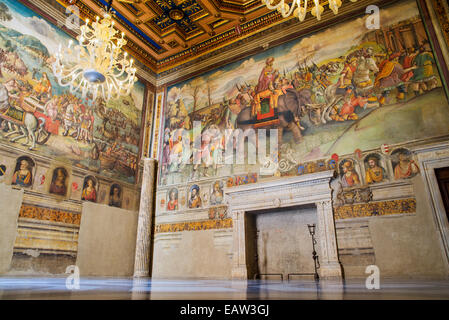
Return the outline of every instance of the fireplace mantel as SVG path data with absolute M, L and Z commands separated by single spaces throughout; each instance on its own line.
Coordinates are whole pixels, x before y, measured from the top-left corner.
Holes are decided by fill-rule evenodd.
M 318 219 L 317 232 L 320 249 L 319 255 L 320 263 L 320 278 L 342 278 L 342 272 L 338 257 L 333 211 L 331 199 L 332 193 L 330 186 L 330 181 L 335 171 L 325 171 L 316 173 L 267 181 L 227 188 L 224 189 L 225 199 L 233 219 L 233 256 L 232 279 L 247 279 L 248 275 L 246 257 L 245 212 L 310 204 L 316 205 Z

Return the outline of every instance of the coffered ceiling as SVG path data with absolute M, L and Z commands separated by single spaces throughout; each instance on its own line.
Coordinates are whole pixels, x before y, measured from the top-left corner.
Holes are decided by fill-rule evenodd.
M 117 28 L 126 33 L 129 44 L 128 49 L 143 63 L 156 73 L 169 69 L 186 61 L 235 41 L 243 36 L 253 34 L 258 31 L 282 20 L 280 14 L 269 10 L 258 0 L 114 0 L 111 5 L 116 12 Z M 65 8 L 71 5 L 75 5 L 79 8 L 82 19 L 89 18 L 95 18 L 107 4 L 108 0 L 56 0 L 56 3 Z
M 116 13 L 115 17 L 117 29 L 125 32 L 128 42 L 126 50 L 155 74 L 161 75 L 192 62 L 208 58 L 213 54 L 240 44 L 243 40 L 250 41 L 256 41 L 259 34 L 265 36 L 270 33 L 274 26 L 294 25 L 309 26 L 313 24 L 317 24 L 316 19 L 309 14 L 305 21 L 301 23 L 295 18 L 284 18 L 276 11 L 268 10 L 260 0 L 113 0 L 112 6 Z M 66 8 L 74 4 L 78 7 L 82 20 L 88 19 L 94 20 L 108 4 L 108 0 L 45 0 L 62 13 L 66 14 Z M 347 12 L 369 2 L 379 2 L 379 0 L 360 0 L 355 3 L 345 0 L 342 10 Z M 331 17 L 336 20 L 327 8 L 321 23 Z M 313 0 L 309 0 L 308 6 L 309 10 L 313 7 Z M 324 1 L 325 7 L 328 2 Z M 382 0 L 386 2 L 392 0 Z

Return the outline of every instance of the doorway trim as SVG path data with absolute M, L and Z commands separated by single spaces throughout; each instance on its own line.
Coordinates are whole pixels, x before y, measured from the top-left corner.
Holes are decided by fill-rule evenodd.
M 445 256 L 446 267 L 449 268 L 449 223 L 443 201 L 440 191 L 437 178 L 435 173 L 435 169 L 449 167 L 449 144 L 445 143 L 443 144 L 429 147 L 416 150 L 419 162 L 422 169 L 422 176 L 425 182 L 425 186 L 428 196 L 430 199 L 429 203 L 431 207 L 436 226 L 439 234 L 440 243 L 444 252 Z
M 225 201 L 228 205 L 228 209 L 232 216 L 233 222 L 233 246 L 232 279 L 244 280 L 248 278 L 248 270 L 246 250 L 246 240 L 245 213 L 251 211 L 311 204 L 316 205 L 318 219 L 317 232 L 320 249 L 319 255 L 320 263 L 320 278 L 327 279 L 342 279 L 342 270 L 338 255 L 335 226 L 332 203 L 332 190 L 330 186 L 330 181 L 334 175 L 334 170 L 292 177 L 227 188 L 224 189 Z

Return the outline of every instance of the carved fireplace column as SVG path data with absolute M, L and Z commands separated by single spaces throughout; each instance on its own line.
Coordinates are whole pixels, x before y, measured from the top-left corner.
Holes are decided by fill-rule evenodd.
M 319 272 L 321 278 L 342 278 L 342 269 L 338 257 L 336 237 L 333 212 L 332 204 L 331 200 L 326 200 L 317 202 L 316 202 L 318 221 L 317 229 L 318 233 L 318 240 L 320 244 L 319 260 L 320 266 Z
M 152 215 L 155 190 L 154 189 L 156 160 L 151 158 L 146 158 L 142 161 L 144 162 L 142 182 L 140 203 L 138 221 L 136 246 L 134 270 L 134 277 L 148 277 L 149 275 L 150 264 L 152 229 Z
M 233 256 L 232 275 L 232 279 L 241 280 L 247 279 L 246 249 L 245 238 L 245 212 L 242 210 L 238 210 L 236 211 L 232 211 L 233 227 Z

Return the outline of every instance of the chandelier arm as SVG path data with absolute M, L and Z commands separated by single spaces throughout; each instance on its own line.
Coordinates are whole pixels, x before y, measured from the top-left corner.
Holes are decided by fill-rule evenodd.
M 112 85 L 114 89 L 113 92 L 116 91 L 116 92 L 120 90 L 119 89 L 118 80 L 116 78 L 112 77 L 109 78 L 111 85 Z
M 314 6 L 317 20 L 321 20 L 321 13 L 319 9 L 321 7 L 322 7 L 320 4 L 319 0 L 314 0 L 315 8 Z
M 127 77 L 121 82 L 124 83 L 129 83 L 132 81 L 130 80 L 134 78 L 134 74 L 133 76 L 130 72 Z
M 73 51 L 75 52 L 74 54 L 77 58 L 77 59 L 78 64 L 81 60 L 81 55 L 85 55 L 86 53 L 86 49 L 83 47 L 79 45 L 75 45 L 77 46 L 74 46 Z
M 58 67 L 61 71 L 64 71 L 64 67 L 60 60 L 58 59 L 53 65 L 54 67 Z M 76 69 L 81 68 L 77 65 L 76 65 L 71 68 L 65 68 L 66 70 L 65 69 L 66 74 L 68 71 L 69 73 Z
M 109 68 L 107 69 L 111 70 L 114 66 L 114 63 L 115 59 L 114 54 L 115 50 L 113 48 L 113 43 L 108 45 L 110 46 L 110 55 Z
M 80 82 L 76 88 L 75 89 L 74 82 L 73 81 L 69 82 L 66 86 L 70 85 L 69 89 L 72 94 L 74 94 L 78 91 L 82 84 L 82 81 L 80 81 Z M 73 80 L 75 79 L 77 78 L 73 78 Z
M 115 78 L 122 84 L 124 84 L 128 82 L 129 84 L 130 80 L 130 79 L 134 78 L 134 69 L 128 71 L 126 77 L 124 79 L 118 80 L 118 78 Z
M 127 87 L 125 95 L 129 95 L 131 90 L 131 88 L 134 83 L 134 77 L 131 79 L 130 79 L 126 87 Z
M 71 81 L 69 81 L 65 83 L 62 81 L 66 80 L 64 78 L 58 79 L 58 82 L 60 86 L 65 87 L 70 86 L 71 90 L 74 86 L 74 82 L 77 78 L 78 80 L 79 74 L 75 76 L 72 76 L 70 80 Z
M 273 6 L 270 3 L 271 0 L 264 0 L 266 5 L 268 9 L 274 10 L 278 10 L 279 9 L 281 14 L 284 18 L 290 16 L 294 10 L 295 4 L 299 6 L 299 5 L 297 2 L 297 0 L 293 0 L 293 1 L 289 7 L 289 9 L 288 13 L 285 13 L 285 5 L 286 5 L 284 0 L 281 0 L 277 5 Z
M 104 84 L 100 86 L 101 90 L 101 93 L 104 100 L 108 100 L 106 98 L 106 96 L 104 88 Z
M 121 77 L 125 72 L 126 68 L 124 65 L 121 65 L 119 69 L 118 65 L 114 70 L 118 70 L 118 73 L 116 73 L 113 71 L 110 72 L 111 76 L 113 76 L 115 78 Z
M 121 95 L 122 95 L 121 93 L 123 85 L 123 82 L 117 79 L 113 78 L 111 79 L 114 85 L 116 94 L 116 98 L 117 98 Z
M 107 96 L 107 100 L 111 99 L 112 88 L 111 87 L 110 83 L 110 79 L 108 76 L 106 79 L 106 85 L 108 90 L 107 91 L 108 95 Z
M 329 7 L 333 12 L 335 15 L 339 13 L 338 12 L 339 7 L 337 1 L 338 0 L 331 0 L 327 1 L 329 2 Z
M 96 99 L 100 95 L 106 100 L 113 98 L 118 98 L 124 94 L 129 94 L 133 85 L 136 80 L 135 73 L 137 68 L 133 68 L 133 59 L 127 60 L 128 54 L 122 51 L 122 47 L 128 42 L 125 39 L 125 35 L 122 31 L 120 38 L 118 31 L 114 27 L 114 20 L 112 20 L 112 0 L 110 0 L 102 20 L 98 16 L 96 20 L 89 25 L 89 20 L 80 28 L 81 34 L 76 38 L 79 44 L 73 47 L 71 41 L 65 51 L 60 44 L 59 50 L 56 54 L 56 61 L 52 64 L 52 68 L 58 82 L 63 87 L 70 86 L 70 92 L 74 94 L 81 92 L 83 99 L 88 93 L 90 98 Z
M 95 33 L 94 29 L 88 26 L 86 27 L 87 31 L 83 32 L 82 31 L 81 37 L 87 39 L 85 40 L 90 40 L 94 38 L 95 34 Z M 91 34 L 91 36 L 88 35 Z
M 66 75 L 62 74 L 62 72 L 61 72 L 57 75 L 56 75 L 58 82 L 61 86 L 67 86 L 73 79 L 77 79 L 72 74 Z M 69 82 L 65 84 L 63 81 L 69 81 Z
M 80 85 L 83 84 L 81 92 L 81 98 L 84 99 L 85 99 L 86 96 L 89 90 L 89 85 L 88 87 L 87 81 L 86 81 L 83 79 Z M 76 91 L 78 91 L 78 87 Z
M 83 72 L 83 69 L 82 69 L 77 66 L 74 67 L 74 68 L 65 72 L 65 74 L 63 74 L 63 70 L 59 73 L 59 77 L 57 77 L 57 78 L 62 80 L 66 78 L 70 78 L 75 79 Z M 78 70 L 78 74 L 77 72 Z
M 291 4 L 290 9 L 288 13 L 288 14 L 285 15 L 281 13 L 283 16 L 283 17 L 287 17 L 291 15 L 293 12 L 295 7 L 295 3 L 299 8 L 299 4 L 298 1 L 300 0 L 293 0 Z
M 273 6 L 271 5 L 270 0 L 264 0 L 266 5 L 268 9 L 273 10 L 277 10 L 280 6 L 281 8 L 281 4 L 285 4 L 284 0 L 281 0 L 277 5 Z
M 305 6 L 301 7 L 301 0 L 298 0 L 298 10 L 299 10 L 297 18 L 301 21 L 303 21 L 307 13 L 307 0 L 303 0 Z
M 92 93 L 93 97 L 92 95 L 92 100 L 93 100 L 95 101 L 97 97 L 98 93 L 98 89 L 99 85 L 96 85 L 95 87 L 94 85 L 94 89 Z
M 71 91 L 74 86 L 75 80 L 79 78 L 81 78 L 81 80 L 77 88 L 77 89 L 81 86 L 82 82 L 82 78 L 81 75 L 82 71 L 80 71 L 80 72 L 72 76 L 70 81 L 66 84 L 65 85 L 62 83 L 63 79 L 61 79 L 60 83 L 62 86 L 66 86 L 70 85 Z

